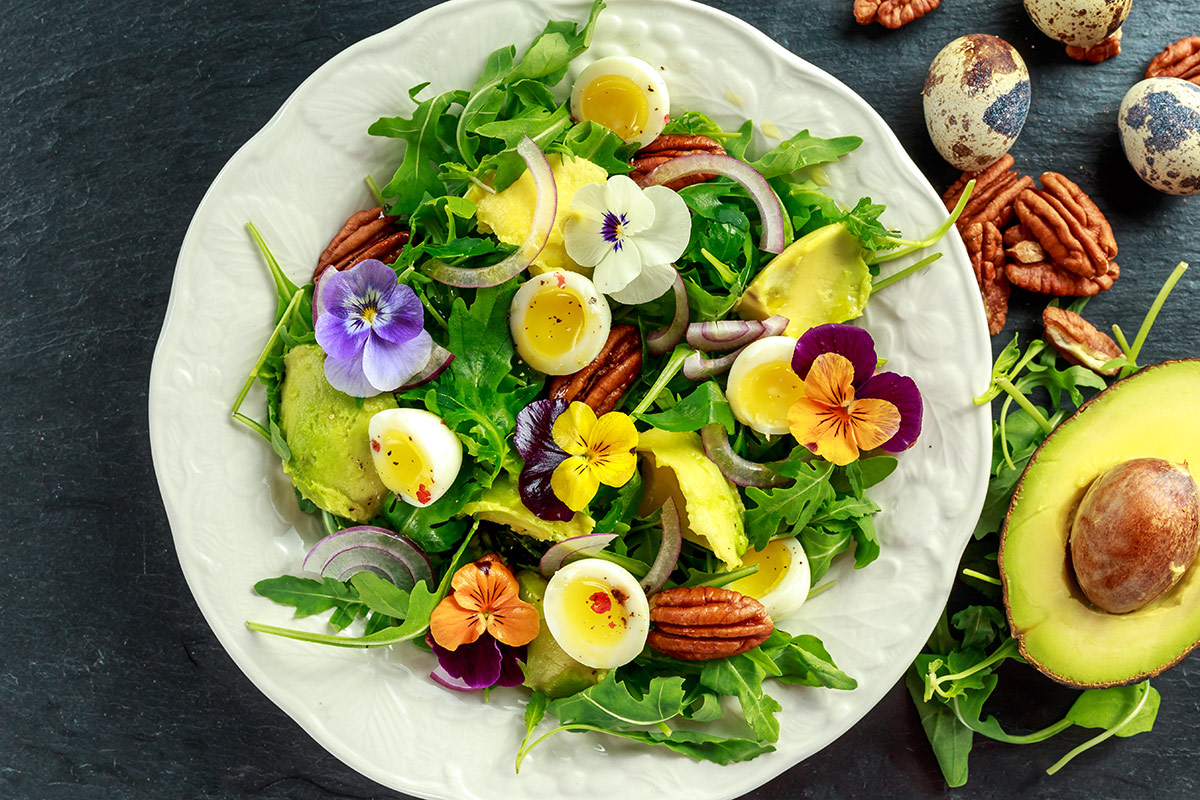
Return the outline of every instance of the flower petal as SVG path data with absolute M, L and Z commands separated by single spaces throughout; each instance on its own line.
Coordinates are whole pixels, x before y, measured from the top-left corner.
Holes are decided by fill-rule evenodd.
M 860 386 L 857 392 L 857 398 L 877 398 L 886 400 L 896 407 L 900 415 L 899 429 L 892 438 L 882 444 L 883 449 L 893 452 L 900 452 L 912 446 L 921 433 L 923 416 L 923 404 L 921 395 L 916 384 L 911 378 L 887 371 L 873 376 Z
M 439 645 L 434 637 L 428 637 L 427 640 L 439 662 L 439 666 L 452 681 L 450 687 L 466 691 L 488 688 L 495 685 L 501 676 L 504 658 L 498 642 L 490 636 L 482 636 L 475 641 L 464 644 L 454 649 L 449 649 Z
M 635 453 L 638 441 L 637 431 L 628 415 L 618 412 L 610 412 L 599 418 L 589 438 L 588 454 L 591 470 L 599 482 L 614 487 L 624 486 L 636 470 L 637 459 Z
M 840 408 L 845 406 L 855 398 L 855 392 L 853 384 L 853 367 L 850 361 L 837 353 L 823 353 L 816 358 L 808 372 L 805 381 L 805 396 L 815 401 Z
M 610 297 L 618 302 L 628 305 L 635 305 L 648 302 L 662 296 L 673 286 L 677 273 L 675 269 L 670 263 L 656 265 L 644 266 L 641 273 L 623 288 L 609 293 Z
M 552 427 L 553 440 L 557 446 L 572 456 L 582 456 L 586 454 L 597 420 L 594 410 L 585 403 L 576 401 L 570 403 L 567 409 L 556 418 Z
M 569 521 L 574 513 L 554 495 L 551 481 L 553 470 L 569 455 L 554 442 L 552 428 L 554 421 L 570 406 L 566 399 L 548 399 L 532 402 L 517 414 L 514 437 L 514 445 L 525 462 L 518 479 L 518 490 L 522 501 L 530 511 L 540 518 L 549 521 Z
M 488 554 L 477 561 L 463 566 L 452 576 L 451 583 L 456 600 L 464 609 L 488 613 L 517 599 L 518 587 L 512 572 L 499 559 L 495 554 Z
M 363 350 L 362 368 L 370 384 L 380 391 L 393 391 L 399 388 L 428 362 L 432 349 L 432 339 L 428 332 L 422 330 L 414 339 L 400 343 L 391 342 L 378 336 L 372 331 Z
M 548 521 L 557 521 L 566 522 L 573 518 L 574 512 L 562 502 L 554 492 L 551 479 L 555 469 L 569 456 L 554 446 L 555 457 L 542 459 L 532 465 L 528 461 L 518 477 L 518 492 L 522 502 L 530 512 L 539 518 Z
M 430 615 L 430 633 L 437 643 L 449 650 L 453 651 L 464 644 L 468 644 L 477 640 L 486 631 L 486 622 L 476 610 L 465 608 L 458 602 L 456 593 L 444 598 Z
M 645 195 L 655 207 L 654 226 L 635 234 L 638 248 L 645 263 L 663 264 L 675 261 L 687 247 L 691 232 L 691 218 L 687 205 L 677 192 L 662 186 L 646 188 Z
M 814 327 L 802 334 L 793 353 L 792 368 L 802 378 L 806 378 L 814 361 L 823 353 L 837 353 L 852 362 L 854 373 L 853 383 L 857 386 L 873 374 L 877 365 L 877 357 L 872 338 L 865 330 L 851 325 L 832 323 Z
M 643 263 L 635 241 L 627 238 L 619 249 L 612 249 L 595 267 L 593 281 L 597 289 L 604 294 L 610 294 L 626 287 L 642 273 Z
M 569 257 L 582 266 L 596 266 L 606 256 L 613 251 L 613 244 L 605 240 L 603 233 L 603 217 L 579 216 L 571 216 L 565 224 L 563 234 L 565 248 Z M 580 191 L 594 185 L 582 186 Z
M 792 405 L 788 414 L 789 428 L 799 443 L 818 455 L 840 466 L 851 463 L 858 458 L 858 448 L 854 439 L 849 416 L 844 408 L 823 403 L 807 398 L 801 398 Z
M 521 600 L 514 595 L 512 601 L 501 606 L 492 612 L 488 619 L 487 631 L 503 644 L 515 647 L 527 644 L 537 636 L 540 626 L 539 613 L 534 606 Z
M 574 511 L 579 511 L 585 508 L 594 497 L 599 487 L 599 482 L 586 459 L 581 456 L 571 456 L 562 462 L 553 472 L 551 482 L 554 493 L 565 504 Z
M 611 210 L 610 197 L 606 184 L 590 183 L 579 187 L 573 195 L 569 211 L 573 218 L 594 220 L 598 225 L 607 212 Z
M 397 275 L 392 269 L 376 259 L 367 259 L 331 277 L 340 278 L 322 290 L 327 308 L 332 310 L 339 306 L 348 309 L 360 304 L 365 299 L 382 295 L 397 284 Z
M 374 387 L 367 379 L 363 370 L 361 354 L 349 358 L 340 359 L 329 356 L 325 359 L 324 366 L 325 377 L 332 387 L 354 397 L 372 397 L 379 394 L 380 390 Z
M 407 285 L 395 284 L 389 293 L 382 296 L 372 328 L 375 333 L 384 339 L 396 343 L 408 342 L 419 335 L 424 329 L 424 307 L 413 289 Z
M 657 207 L 643 190 L 631 179 L 625 175 L 615 175 L 608 178 L 606 185 L 608 200 L 607 212 L 625 216 L 625 222 L 622 227 L 624 235 L 629 236 L 649 229 L 656 224 Z
M 880 446 L 894 435 L 900 426 L 901 414 L 893 404 L 885 400 L 869 398 L 856 400 L 849 405 L 848 411 L 851 429 L 857 446 L 860 450 L 870 450 Z
M 328 312 L 320 315 L 316 320 L 315 333 L 317 343 L 330 357 L 341 359 L 357 357 L 361 360 L 361 354 L 371 330 L 359 316 L 342 316 Z
M 494 685 L 502 687 L 514 687 L 523 684 L 526 679 L 520 663 L 527 660 L 526 647 L 515 647 L 501 646 L 500 650 L 502 656 L 501 673 Z
M 562 399 L 547 399 L 532 402 L 516 414 L 514 444 L 518 452 L 527 464 L 531 461 L 541 458 L 548 448 L 560 450 L 554 442 L 552 430 L 555 421 L 570 405 L 569 401 Z

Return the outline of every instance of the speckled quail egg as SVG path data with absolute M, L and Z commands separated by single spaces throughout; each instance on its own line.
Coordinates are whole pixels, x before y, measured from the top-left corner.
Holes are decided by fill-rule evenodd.
M 1023 0 L 1028 14 L 1037 27 L 1050 38 L 1071 46 L 1090 48 L 1117 31 L 1125 21 L 1130 11 L 1132 0 Z
M 552 637 L 565 653 L 582 664 L 597 669 L 615 668 L 631 661 L 642 651 L 649 629 L 649 603 L 636 578 L 621 566 L 599 558 L 586 558 L 568 564 L 554 573 L 547 585 L 543 602 L 543 613 Z
M 591 363 L 599 354 L 607 340 L 611 326 L 611 313 L 608 303 L 588 278 L 578 273 L 563 271 L 552 271 L 532 278 L 522 285 L 515 294 L 510 306 L 510 331 L 518 353 L 532 368 L 549 375 L 565 375 L 574 373 Z
M 758 565 L 758 572 L 729 584 L 726 588 L 759 600 L 772 618 L 777 620 L 795 613 L 807 599 L 811 588 L 811 570 L 806 554 L 799 540 L 795 538 L 783 538 L 771 540 L 763 550 L 748 549 L 742 559 L 743 566 Z
M 938 152 L 956 168 L 966 171 L 979 170 L 992 164 L 1012 147 L 1023 127 L 1030 104 L 1031 88 L 1028 71 L 1022 58 L 1013 46 L 998 37 L 985 34 L 972 34 L 952 41 L 942 49 L 934 59 L 927 74 L 923 92 L 927 129 Z
M 1122 143 L 1127 159 L 1142 179 L 1157 190 L 1174 195 L 1191 195 L 1200 193 L 1200 86 L 1178 78 L 1158 77 L 1144 80 L 1136 84 L 1126 93 L 1118 113 L 1118 124 Z
M 659 136 L 669 116 L 669 93 L 660 70 L 638 58 L 627 56 L 611 56 L 594 61 L 582 71 L 572 84 L 571 113 L 579 121 L 592 120 L 612 130 L 626 142 L 634 142 L 643 147 Z
M 760 433 L 777 435 L 787 433 L 789 429 L 787 415 L 792 404 L 804 394 L 803 383 L 790 364 L 798 340 L 787 336 L 761 337 L 744 348 L 734 361 L 729 372 L 727 386 L 727 398 L 735 418 Z
M 391 408 L 379 412 L 372 417 L 367 428 L 374 465 L 382 483 L 397 496 L 410 505 L 424 507 L 436 502 L 452 485 L 460 470 L 462 462 L 462 445 L 456 434 L 449 429 L 441 418 L 425 410 L 410 408 Z

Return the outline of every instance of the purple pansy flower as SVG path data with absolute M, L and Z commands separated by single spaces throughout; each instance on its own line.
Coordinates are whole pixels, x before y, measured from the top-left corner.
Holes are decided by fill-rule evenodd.
M 875 372 L 878 362 L 873 340 L 865 330 L 851 325 L 833 323 L 812 327 L 800 337 L 793 354 L 792 367 L 801 379 L 807 379 L 810 370 L 819 356 L 828 353 L 837 354 L 849 361 L 853 368 L 853 396 L 858 399 L 877 399 L 886 401 L 895 407 L 900 416 L 899 429 L 880 447 L 891 452 L 900 452 L 912 446 L 921 432 L 923 411 L 921 395 L 914 381 L 910 378 L 889 372 Z
M 514 444 L 525 463 L 518 480 L 518 489 L 522 501 L 530 511 L 540 518 L 549 521 L 569 521 L 575 513 L 552 491 L 552 477 L 555 470 L 570 455 L 555 443 L 552 432 L 555 420 L 566 411 L 570 404 L 566 399 L 547 399 L 533 402 L 517 413 L 514 438 Z
M 321 278 L 320 302 L 324 305 L 315 325 L 316 341 L 326 351 L 325 376 L 333 387 L 353 396 L 368 397 L 399 388 L 428 362 L 432 348 L 432 339 L 424 329 L 424 308 L 411 287 L 398 284 L 395 271 L 378 260 L 367 259 L 345 271 L 328 270 Z
M 524 675 L 519 663 L 525 660 L 525 648 L 505 646 L 486 632 L 473 642 L 461 645 L 453 651 L 442 647 L 430 636 L 425 637 L 439 661 L 439 666 L 430 673 L 431 678 L 441 685 L 454 690 L 468 692 L 497 686 L 506 687 L 517 686 L 524 682 Z

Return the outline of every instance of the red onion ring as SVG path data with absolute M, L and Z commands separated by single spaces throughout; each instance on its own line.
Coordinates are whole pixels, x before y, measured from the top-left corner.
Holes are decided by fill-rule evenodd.
M 744 346 L 721 357 L 712 359 L 706 358 L 698 351 L 693 351 L 684 359 L 682 369 L 684 376 L 691 380 L 703 380 L 723 373 L 729 370 L 737 356 L 744 348 Z
M 515 149 L 525 162 L 533 179 L 536 195 L 536 203 L 530 232 L 517 251 L 495 265 L 479 268 L 455 267 L 439 260 L 431 261 L 424 270 L 436 281 L 459 288 L 479 288 L 500 285 L 524 271 L 540 253 L 548 240 L 557 212 L 557 189 L 551 168 L 544 154 L 529 137 L 525 135 Z
M 707 457 L 715 463 L 725 477 L 736 485 L 745 487 L 750 486 L 764 488 L 776 487 L 790 484 L 792 480 L 775 472 L 763 464 L 746 460 L 735 453 L 729 441 L 727 433 L 723 426 L 719 424 L 705 425 L 701 430 L 701 437 Z
M 593 533 L 570 538 L 557 543 L 550 547 L 539 561 L 539 570 L 543 578 L 548 579 L 569 560 L 581 556 L 590 556 L 602 550 L 618 537 L 615 533 Z
M 714 174 L 732 179 L 746 190 L 758 208 L 763 229 L 759 244 L 761 250 L 777 254 L 783 251 L 785 244 L 785 228 L 781 204 L 774 191 L 763 176 L 747 164 L 731 156 L 706 153 L 701 153 L 668 160 L 643 177 L 638 185 L 645 187 L 664 184 L 685 177 L 697 174 Z
M 428 586 L 433 584 L 432 568 L 426 556 L 414 542 L 406 537 L 383 528 L 372 526 L 355 526 L 330 535 L 317 542 L 304 558 L 303 569 L 345 581 L 359 572 L 368 571 L 384 576 L 399 588 L 409 590 L 418 582 L 424 580 Z
M 659 551 L 650 569 L 642 580 L 641 585 L 648 596 L 661 589 L 677 565 L 682 545 L 682 532 L 680 518 L 673 498 L 668 498 L 661 511 L 662 537 Z
M 455 359 L 455 354 L 433 342 L 430 357 L 425 366 L 415 374 L 401 387 L 396 391 L 417 387 L 436 379 Z
M 661 355 L 673 349 L 682 338 L 689 319 L 689 303 L 683 278 L 677 269 L 673 289 L 675 304 L 675 311 L 671 323 L 665 328 L 654 331 L 646 336 L 646 343 L 647 349 L 651 355 Z
M 686 338 L 689 345 L 698 350 L 709 352 L 724 351 L 741 348 L 762 337 L 779 335 L 787 328 L 788 319 L 780 315 L 775 315 L 765 320 L 723 320 L 693 323 L 687 327 Z

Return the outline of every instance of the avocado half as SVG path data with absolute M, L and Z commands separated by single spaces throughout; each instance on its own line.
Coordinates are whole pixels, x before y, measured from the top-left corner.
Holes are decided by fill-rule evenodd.
M 1132 683 L 1157 674 L 1179 662 L 1200 643 L 1200 558 L 1171 589 L 1137 611 L 1112 615 L 1093 606 L 1078 587 L 1069 558 L 1069 537 L 1075 510 L 1090 484 L 1105 470 L 1133 458 L 1152 457 L 1185 464 L 1200 483 L 1200 359 L 1167 362 L 1141 370 L 1094 397 L 1054 431 L 1033 455 L 1016 489 L 1001 536 L 999 564 L 1009 624 L 1026 660 L 1051 678 L 1068 685 L 1092 688 Z

